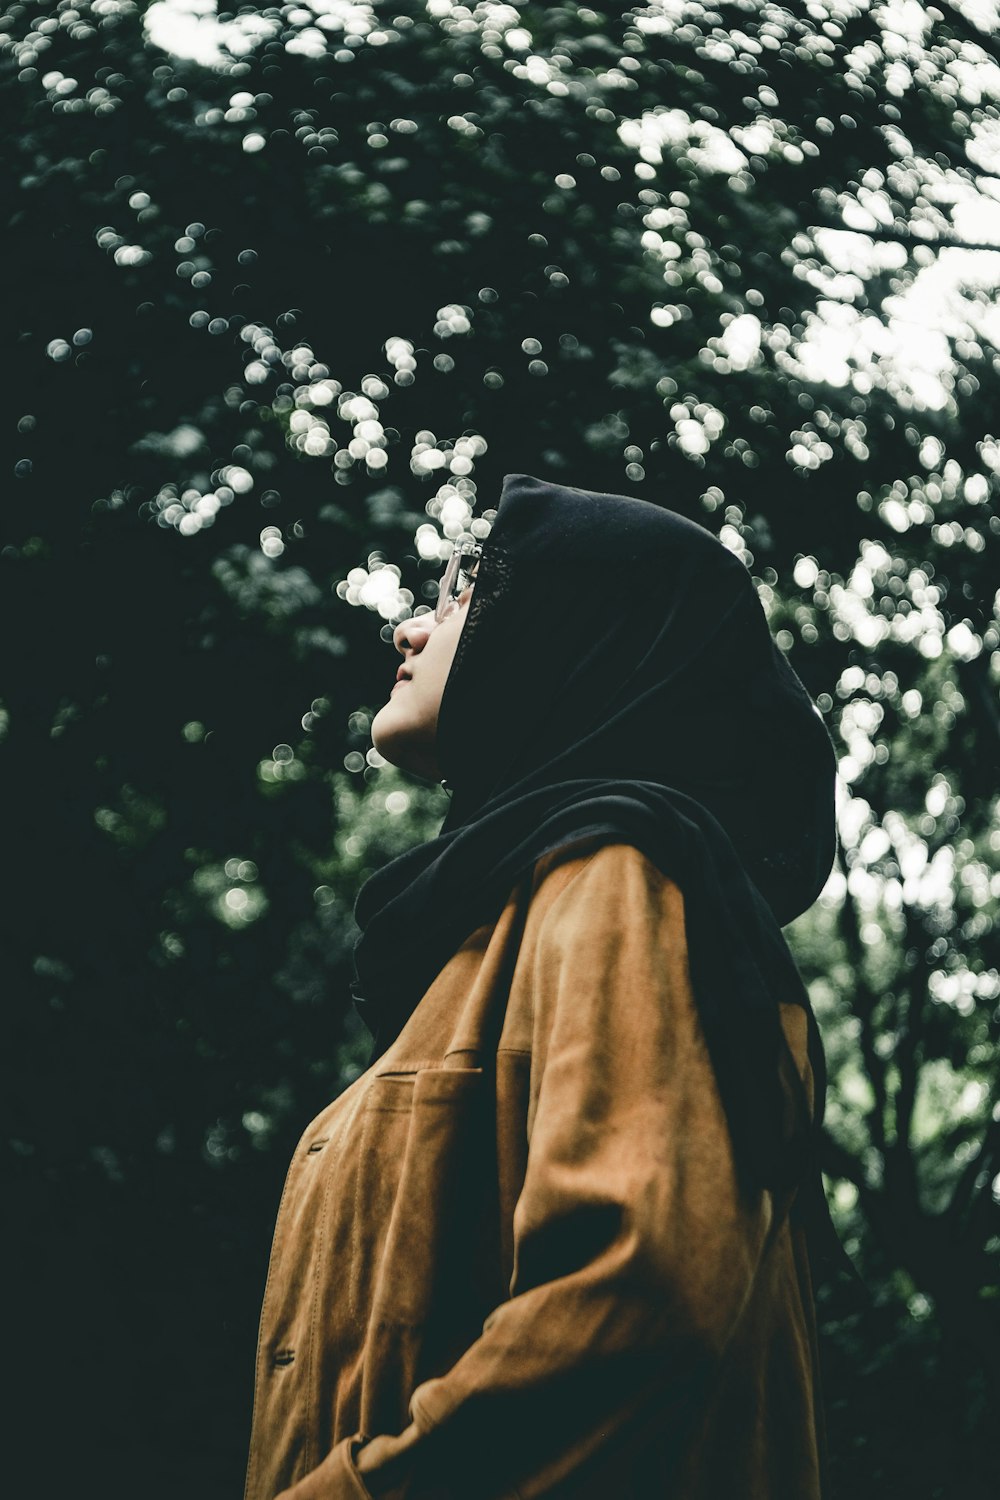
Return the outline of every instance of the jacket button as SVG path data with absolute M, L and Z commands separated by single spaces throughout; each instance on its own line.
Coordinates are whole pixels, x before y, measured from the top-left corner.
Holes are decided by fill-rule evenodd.
M 291 1365 L 294 1361 L 295 1357 L 295 1351 L 291 1349 L 283 1349 L 275 1352 L 272 1357 L 272 1368 L 279 1368 Z

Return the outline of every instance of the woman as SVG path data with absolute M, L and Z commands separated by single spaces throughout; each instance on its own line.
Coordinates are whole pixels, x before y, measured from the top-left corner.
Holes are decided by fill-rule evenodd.
M 509 474 L 484 546 L 454 560 L 436 610 L 398 625 L 399 680 L 371 726 L 375 746 L 392 762 L 452 788 L 442 833 L 376 872 L 357 898 L 356 994 L 376 1039 L 371 1067 L 311 1124 L 295 1153 L 278 1216 L 261 1326 L 247 1500 L 332 1500 L 387 1495 L 397 1500 L 606 1500 L 812 1500 L 822 1494 L 823 1436 L 806 1222 L 829 1228 L 815 1153 L 826 1079 L 815 1024 L 780 928 L 814 901 L 834 859 L 834 752 L 819 715 L 773 642 L 746 568 L 706 530 L 649 502 L 571 489 Z

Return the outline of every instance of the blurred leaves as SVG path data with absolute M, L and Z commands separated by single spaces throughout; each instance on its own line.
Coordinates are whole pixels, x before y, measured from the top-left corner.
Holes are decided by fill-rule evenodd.
M 998 354 L 1000 257 L 1000 240 L 999 73 L 994 5 L 653 3 L 627 11 L 441 0 L 211 9 L 171 0 L 66 0 L 45 10 L 14 3 L 0 19 L 0 120 L 10 385 L 0 462 L 9 478 L 0 553 L 5 658 L 0 719 L 9 879 L 3 914 L 12 1025 L 12 1166 L 28 1231 L 19 1274 L 63 1331 L 67 1480 L 85 1450 L 119 1455 L 120 1487 L 215 1496 L 237 1483 L 249 1417 L 253 1332 L 279 1185 L 299 1130 L 365 1064 L 365 1036 L 348 1003 L 353 896 L 369 871 L 438 827 L 446 794 L 383 765 L 367 730 L 392 681 L 391 627 L 433 597 L 439 557 L 495 503 L 503 473 L 516 471 L 666 502 L 715 530 L 751 569 L 777 639 L 816 698 L 841 753 L 841 858 L 821 901 L 789 931 L 824 1029 L 830 1062 L 827 1181 L 849 1245 L 877 1294 L 868 1315 L 823 1289 L 834 1472 L 845 1495 L 986 1496 L 997 1481 L 984 1421 L 997 1382 L 998 969 Z M 49 1352 L 26 1327 L 26 1390 Z

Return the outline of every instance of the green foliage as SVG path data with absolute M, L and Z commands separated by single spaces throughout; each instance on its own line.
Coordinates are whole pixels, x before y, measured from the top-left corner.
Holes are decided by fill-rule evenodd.
M 16 1063 L 8 1088 L 21 1255 L 22 1389 L 51 1392 L 54 1343 L 64 1444 L 47 1459 L 52 1489 L 80 1483 L 81 1453 L 101 1456 L 104 1489 L 218 1496 L 236 1485 L 247 1428 L 254 1325 L 279 1184 L 299 1130 L 365 1064 L 365 1038 L 348 1005 L 353 897 L 368 871 L 437 828 L 447 795 L 379 763 L 367 727 L 392 682 L 391 627 L 432 594 L 440 555 L 493 504 L 505 471 L 666 501 L 714 529 L 751 569 L 778 640 L 817 699 L 842 753 L 841 860 L 820 903 L 789 931 L 828 1041 L 827 1169 L 832 1202 L 876 1302 L 861 1314 L 838 1288 L 822 1288 L 833 1467 L 843 1494 L 977 1497 L 995 1490 L 985 1413 L 996 1398 L 998 1098 L 997 545 L 997 253 L 952 247 L 995 239 L 998 44 L 964 6 L 653 4 L 629 10 L 441 1 L 275 7 L 192 21 L 185 40 L 172 4 L 66 0 L 43 11 L 14 3 L 0 22 L 0 112 L 10 346 L 0 583 L 7 647 L 0 714 L 9 880 L 3 912 Z

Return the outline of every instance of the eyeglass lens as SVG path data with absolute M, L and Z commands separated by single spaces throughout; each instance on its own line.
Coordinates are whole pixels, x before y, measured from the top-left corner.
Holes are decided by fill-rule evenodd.
M 474 581 L 474 574 L 479 558 L 479 551 L 454 551 L 439 586 L 438 604 L 435 614 L 437 619 L 441 619 L 454 608 L 464 590 Z

